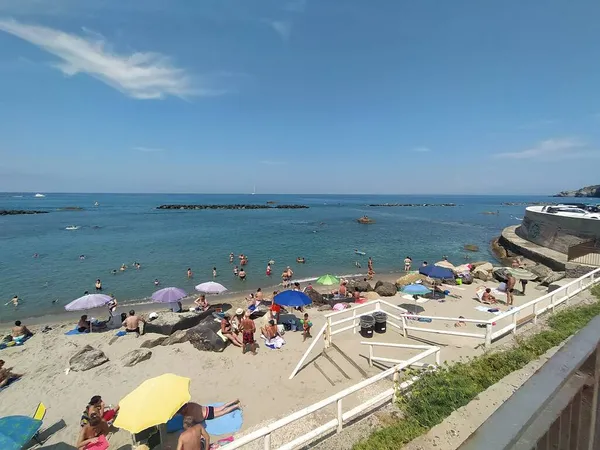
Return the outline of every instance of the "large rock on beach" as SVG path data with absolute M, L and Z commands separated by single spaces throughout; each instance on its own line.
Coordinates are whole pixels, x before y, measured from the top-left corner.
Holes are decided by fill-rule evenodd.
M 197 325 L 189 329 L 177 331 L 162 342 L 161 346 L 164 346 L 189 342 L 198 350 L 219 352 L 224 350 L 227 344 L 218 334 L 221 325 L 210 317 L 205 319 Z
M 375 292 L 381 296 L 388 297 L 394 296 L 397 292 L 397 288 L 395 284 L 388 282 L 378 282 L 378 287 L 376 284 Z
M 150 359 L 152 355 L 152 351 L 145 349 L 136 349 L 124 355 L 121 359 L 125 367 L 131 367 L 143 361 Z
M 205 318 L 209 316 L 212 316 L 213 308 L 209 308 L 209 310 L 202 312 L 183 312 L 179 313 L 167 312 L 159 312 L 157 318 L 146 323 L 144 329 L 144 333 L 155 333 L 169 336 L 177 331 L 191 328 L 197 325 Z
M 477 267 L 472 273 L 472 276 L 483 281 L 490 281 L 492 278 L 491 272 L 483 269 L 481 267 Z
M 475 268 L 477 269 L 485 271 L 490 272 L 493 270 L 493 266 L 490 262 L 486 262 L 484 263 L 479 265 Z
M 507 279 L 507 269 L 503 267 L 502 268 L 498 268 L 494 270 L 493 271 L 493 277 L 497 280 L 501 282 L 505 282 Z
M 156 338 L 147 340 L 143 342 L 140 346 L 140 348 L 153 348 L 162 344 L 168 337 L 161 336 L 161 337 Z
M 562 272 L 553 272 L 541 280 L 540 283 L 543 286 L 549 286 L 554 283 L 565 278 L 566 275 L 565 272 L 560 271 Z
M 537 279 L 535 279 L 539 281 L 542 280 L 552 274 L 553 272 L 551 269 L 543 265 L 539 264 L 531 268 L 527 269 L 534 274 L 537 275 Z
M 507 258 L 508 254 L 506 248 L 501 245 L 499 241 L 499 238 L 495 238 L 492 242 L 491 245 L 491 249 L 498 259 L 503 260 Z
M 69 361 L 69 368 L 73 371 L 86 371 L 110 361 L 101 350 L 95 349 L 88 344 L 71 357 Z
M 473 269 L 474 269 L 480 266 L 489 263 L 486 261 L 477 261 L 473 262 L 470 262 L 471 265 Z
M 307 288 L 304 292 L 312 301 L 314 305 L 320 305 L 325 303 L 323 297 L 323 295 L 313 288 L 311 287 L 312 288 Z
M 373 288 L 368 281 L 360 280 L 353 280 L 348 284 L 348 288 L 351 292 L 355 290 L 356 288 L 360 292 L 366 292 L 375 290 Z

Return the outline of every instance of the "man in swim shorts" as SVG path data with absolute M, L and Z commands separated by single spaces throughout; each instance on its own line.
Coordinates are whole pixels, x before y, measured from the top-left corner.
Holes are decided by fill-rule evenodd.
M 13 340 L 24 339 L 22 338 L 34 336 L 33 335 L 33 334 L 26 326 L 22 325 L 22 322 L 17 320 L 16 322 L 15 320 L 15 326 L 12 328 L 11 333 Z
M 245 354 L 249 347 L 253 354 L 256 354 L 256 343 L 254 339 L 254 335 L 256 328 L 254 322 L 250 317 L 252 312 L 246 310 L 244 318 L 241 321 L 240 328 L 242 332 L 242 353 Z
M 194 423 L 193 417 L 186 416 L 183 423 L 184 431 L 179 435 L 177 446 L 177 450 L 208 450 L 210 447 L 210 437 L 203 426 L 198 423 Z
M 134 310 L 129 310 L 129 316 L 123 321 L 122 326 L 125 326 L 125 331 L 129 333 L 134 332 L 136 333 L 136 337 L 139 337 L 141 333 L 140 330 L 140 325 L 139 327 L 140 322 L 145 323 L 144 319 L 137 316 Z
M 211 420 L 225 415 L 237 409 L 240 409 L 240 401 L 236 399 L 221 406 L 204 406 L 193 402 L 189 402 L 182 406 L 177 413 L 182 415 L 185 417 L 191 417 L 194 423 L 200 423 L 206 420 Z

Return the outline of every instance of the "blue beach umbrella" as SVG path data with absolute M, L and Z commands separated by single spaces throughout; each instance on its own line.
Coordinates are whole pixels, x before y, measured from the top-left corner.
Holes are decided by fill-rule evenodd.
M 431 278 L 442 279 L 454 279 L 455 277 L 454 272 L 450 269 L 433 265 L 429 265 L 427 266 L 419 268 L 419 273 L 427 276 Z
M 403 293 L 411 295 L 425 295 L 431 293 L 431 290 L 425 286 L 421 284 L 409 284 L 411 285 L 404 286 L 401 291 Z
M 284 306 L 296 307 L 300 307 L 308 305 L 312 303 L 312 300 L 305 294 L 299 291 L 287 290 L 282 292 L 274 297 L 274 302 L 279 305 Z
M 0 448 L 3 450 L 19 450 L 32 439 L 39 430 L 42 425 L 42 421 L 26 416 L 19 416 L 17 415 L 0 418 Z

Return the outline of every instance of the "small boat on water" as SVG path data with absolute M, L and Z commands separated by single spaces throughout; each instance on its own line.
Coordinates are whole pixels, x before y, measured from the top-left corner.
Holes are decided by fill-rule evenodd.
M 40 193 L 37 193 L 33 196 L 37 198 L 41 198 L 45 197 L 45 195 Z
M 70 225 L 72 226 L 68 226 L 64 229 L 66 230 L 73 231 L 71 230 L 76 230 L 80 229 L 80 226 Z

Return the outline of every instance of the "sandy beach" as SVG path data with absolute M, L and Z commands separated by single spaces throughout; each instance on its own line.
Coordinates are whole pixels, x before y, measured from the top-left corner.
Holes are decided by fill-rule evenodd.
M 200 352 L 189 343 L 154 347 L 151 358 L 132 367 L 124 367 L 121 358 L 145 341 L 160 336 L 151 333 L 137 338 L 133 335 L 115 338 L 115 330 L 82 335 L 68 336 L 64 333 L 74 327 L 74 321 L 63 317 L 61 322 L 52 323 L 48 320 L 43 324 L 52 326 L 52 331 L 41 333 L 39 324 L 30 326 L 35 335 L 23 345 L 0 351 L 0 357 L 18 373 L 25 373 L 24 377 L 0 393 L 0 415 L 18 414 L 31 415 L 40 401 L 48 407 L 43 429 L 48 429 L 64 422 L 64 426 L 47 438 L 44 448 L 73 449 L 76 441 L 81 412 L 92 395 L 101 395 L 107 404 L 115 404 L 146 379 L 166 373 L 172 373 L 192 378 L 190 392 L 193 401 L 203 404 L 241 399 L 244 419 L 242 434 L 331 395 L 364 378 L 350 366 L 340 372 L 328 367 L 326 377 L 311 363 L 307 364 L 292 381 L 287 378 L 312 341 L 303 342 L 301 333 L 285 333 L 286 344 L 281 350 L 272 350 L 261 345 L 257 355 L 242 355 L 241 350 L 230 345 L 222 353 Z M 484 285 L 497 285 L 497 282 L 484 283 L 476 279 L 472 285 L 449 287 L 452 296 L 441 302 L 431 300 L 421 305 L 425 310 L 424 314 L 489 320 L 492 314 L 475 309 L 480 305 L 474 298 L 476 289 Z M 435 345 L 443 345 L 442 360 L 455 360 L 461 357 L 480 353 L 475 339 L 441 335 L 426 338 Z M 369 353 L 360 343 L 360 336 L 349 331 L 336 336 L 336 344 L 370 376 L 378 373 L 380 369 L 368 366 L 365 355 Z M 104 352 L 110 361 L 85 372 L 67 372 L 70 357 L 87 344 Z M 311 419 L 299 422 L 285 433 L 294 437 L 320 424 L 319 415 L 331 413 L 324 409 Z M 111 448 L 123 450 L 130 448 L 130 434 L 119 430 L 110 437 Z M 378 336 L 378 341 L 387 342 L 421 343 L 419 337 L 405 339 L 390 327 L 388 333 Z M 309 312 L 315 334 L 325 323 L 324 315 L 331 312 L 310 308 Z M 527 295 L 514 297 L 518 305 L 542 295 L 545 291 L 535 290 L 535 283 L 529 283 Z M 362 398 L 385 388 L 375 385 L 349 401 L 347 408 Z M 411 303 L 399 293 L 384 300 L 396 305 Z M 244 295 L 226 300 L 235 307 L 245 304 Z M 375 279 L 394 282 L 400 274 L 386 274 Z M 398 350 L 383 349 L 380 356 L 398 357 Z M 480 331 L 471 323 L 460 330 L 476 333 Z M 316 357 L 323 347 L 318 343 L 312 355 Z M 416 353 L 405 351 L 402 360 Z M 454 327 L 450 322 L 435 327 Z M 500 303 L 500 311 L 508 308 Z M 260 449 L 262 442 L 258 441 L 256 447 Z M 275 434 L 274 445 L 279 440 Z

